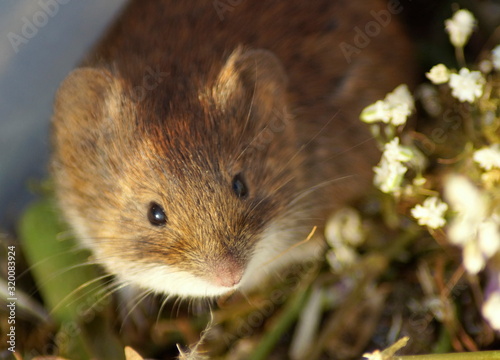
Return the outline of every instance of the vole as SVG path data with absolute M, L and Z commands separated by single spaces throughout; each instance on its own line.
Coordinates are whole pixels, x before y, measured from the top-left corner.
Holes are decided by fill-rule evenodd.
M 371 184 L 372 170 L 380 155 L 367 128 L 358 119 L 361 109 L 410 78 L 410 46 L 394 14 L 402 10 L 400 3 L 377 1 L 316 0 L 202 1 L 133 0 L 84 62 L 65 79 L 56 95 L 53 119 L 53 159 L 51 164 L 60 210 L 80 240 L 93 251 L 97 260 L 121 281 L 158 292 L 186 297 L 215 297 L 260 282 L 289 256 L 287 249 L 305 239 L 315 225 L 321 227 L 329 213 L 356 196 Z

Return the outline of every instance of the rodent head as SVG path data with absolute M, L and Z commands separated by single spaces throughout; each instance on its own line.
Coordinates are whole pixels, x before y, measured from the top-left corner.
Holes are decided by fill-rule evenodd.
M 297 147 L 296 134 L 286 105 L 286 78 L 277 57 L 264 50 L 242 50 L 238 48 L 233 52 L 224 65 L 194 91 L 166 94 L 161 85 L 154 89 L 140 102 L 132 100 L 131 85 L 115 71 L 99 68 L 81 68 L 73 71 L 61 85 L 56 98 L 53 125 L 54 154 L 52 167 L 56 183 L 57 197 L 64 215 L 83 242 L 93 249 L 97 260 L 123 281 L 132 283 L 160 292 L 185 296 L 216 296 L 245 285 L 245 281 L 266 271 L 264 264 L 289 246 L 284 239 L 293 235 L 287 232 L 287 226 L 293 219 L 291 205 L 301 188 L 300 166 L 302 154 Z

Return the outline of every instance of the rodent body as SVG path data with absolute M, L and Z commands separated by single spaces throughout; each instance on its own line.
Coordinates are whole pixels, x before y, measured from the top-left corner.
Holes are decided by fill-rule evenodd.
M 347 60 L 339 44 L 353 41 L 355 26 L 362 27 L 374 18 L 371 12 L 387 11 L 387 5 L 378 1 L 242 1 L 219 17 L 212 1 L 137 1 L 131 3 L 92 54 L 63 83 L 57 94 L 53 122 L 53 169 L 60 208 L 79 238 L 93 250 L 98 261 L 121 280 L 161 292 L 183 296 L 216 296 L 258 281 L 274 268 L 273 259 L 308 235 L 314 225 L 321 226 L 329 212 L 360 193 L 371 181 L 371 169 L 378 159 L 379 154 L 367 130 L 358 119 L 360 110 L 406 80 L 409 46 L 397 22 L 392 21 L 357 55 Z

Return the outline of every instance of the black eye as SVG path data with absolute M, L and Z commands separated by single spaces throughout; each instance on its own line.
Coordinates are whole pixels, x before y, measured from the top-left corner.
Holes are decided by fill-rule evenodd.
M 232 188 L 235 194 L 240 198 L 246 198 L 248 195 L 248 189 L 246 184 L 245 183 L 241 174 L 236 174 L 238 175 L 235 175 L 232 181 Z
M 151 202 L 149 206 L 148 212 L 147 216 L 150 223 L 155 226 L 162 226 L 166 224 L 167 220 L 166 214 L 165 213 L 162 207 L 158 204 L 154 202 Z

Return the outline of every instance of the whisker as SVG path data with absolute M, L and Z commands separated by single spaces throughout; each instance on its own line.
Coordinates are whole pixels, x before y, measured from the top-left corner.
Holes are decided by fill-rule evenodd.
M 93 291 L 97 289 L 90 289 L 81 295 L 77 297 L 70 302 L 66 301 L 83 289 L 87 288 L 91 285 L 99 282 L 103 279 L 110 277 L 112 275 L 106 274 L 93 279 L 88 281 L 82 284 L 68 294 L 52 309 L 50 313 L 52 314 L 59 310 L 63 305 L 68 306 L 73 304 L 77 302 L 83 298 L 89 295 Z
M 340 181 L 345 180 L 353 176 L 354 175 L 345 175 L 345 176 L 333 178 L 333 179 L 323 181 L 304 190 L 297 194 L 293 200 L 288 204 L 293 205 L 302 199 L 306 196 L 313 192 L 331 184 Z
M 280 253 L 276 256 L 262 265 L 264 267 L 275 261 L 279 258 L 281 257 L 288 252 L 301 245 L 310 241 L 310 240 L 313 236 L 317 228 L 315 225 L 307 237 L 303 240 L 295 244 L 294 244 L 285 250 Z
M 164 308 L 167 304 L 167 303 L 170 299 L 172 296 L 173 295 L 169 295 L 165 296 L 161 303 L 161 305 L 158 311 L 158 314 L 156 320 L 156 324 L 158 324 L 162 313 Z
M 302 145 L 288 161 L 284 164 L 280 170 L 278 170 L 278 174 L 280 174 L 283 170 L 283 169 L 287 168 L 290 163 L 295 160 L 295 158 L 315 140 L 327 127 L 337 116 L 340 112 L 340 110 L 337 110 L 337 112 L 331 116 L 327 122 L 322 126 L 320 130 L 315 133 L 306 143 Z
M 124 325 L 126 321 L 133 312 L 140 304 L 145 299 L 150 295 L 153 294 L 153 290 L 145 290 L 141 292 L 132 300 L 134 304 L 129 310 L 123 318 L 122 325 L 119 332 L 121 333 L 123 330 Z
M 83 249 L 77 246 L 76 243 L 72 249 L 68 249 L 55 254 L 53 254 L 32 264 L 26 269 L 19 274 L 16 278 L 19 279 L 31 272 L 34 269 L 40 266 L 42 266 L 48 262 L 54 261 L 57 257 L 63 256 L 67 256 L 69 254 L 81 251 Z

